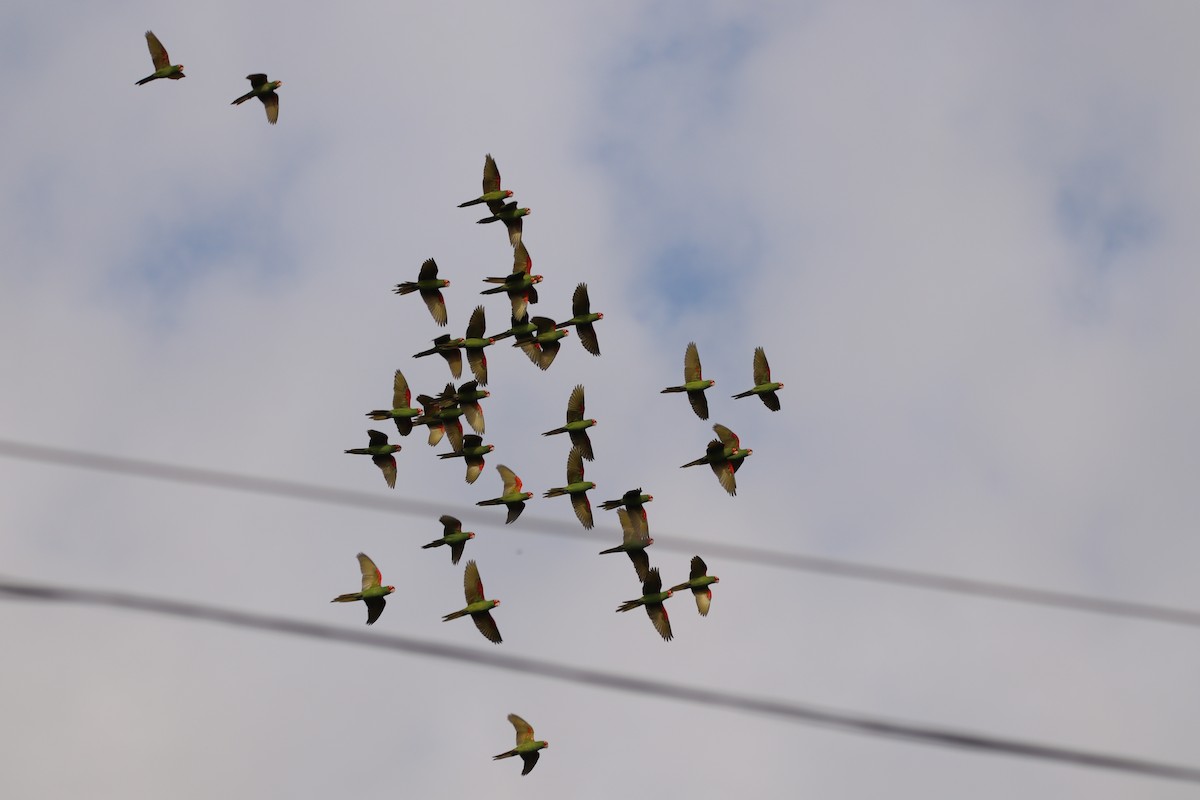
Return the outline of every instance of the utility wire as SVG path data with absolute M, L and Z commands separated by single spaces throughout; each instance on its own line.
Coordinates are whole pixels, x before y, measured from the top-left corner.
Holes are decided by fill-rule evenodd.
M 779 700 L 694 687 L 437 642 L 398 635 L 386 635 L 173 600 L 115 592 L 86 590 L 0 579 L 0 598 L 91 605 L 178 617 L 370 647 L 495 668 L 567 682 L 770 716 L 795 723 L 829 727 L 854 733 L 1067 764 L 1175 780 L 1200 783 L 1200 768 L 1178 765 L 917 724 Z
M 655 548 L 689 554 L 699 554 L 765 566 L 1000 600 L 1200 628 L 1200 612 L 1183 609 L 915 571 L 667 535 L 656 537 Z M 46 446 L 0 439 L 0 456 L 111 473 L 386 512 L 435 518 L 447 512 L 447 505 L 402 497 L 390 497 L 305 483 Z M 582 541 L 576 531 L 556 521 L 525 514 L 521 517 L 520 530 Z M 471 523 L 492 524 L 496 518 L 471 508 L 455 508 L 454 513 Z

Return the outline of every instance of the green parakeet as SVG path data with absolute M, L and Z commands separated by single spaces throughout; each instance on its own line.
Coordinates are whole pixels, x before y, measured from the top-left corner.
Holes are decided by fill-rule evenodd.
M 371 625 L 380 617 L 386 605 L 385 597 L 395 591 L 395 586 L 382 586 L 381 581 L 381 573 L 371 559 L 361 552 L 356 555 L 360 566 L 362 581 L 362 590 L 359 592 L 340 595 L 334 598 L 331 602 L 350 602 L 362 600 L 365 604 L 368 612 L 366 624 Z
M 464 550 L 466 542 L 475 537 L 475 532 L 463 532 L 461 520 L 449 515 L 444 515 L 439 518 L 439 522 L 443 525 L 444 532 L 442 537 L 422 546 L 422 550 L 445 545 L 450 547 L 452 564 L 457 564 Z
M 556 327 L 575 326 L 583 348 L 594 356 L 600 356 L 600 349 L 594 328 L 593 323 L 602 319 L 604 314 L 591 312 L 588 291 L 586 283 L 579 283 L 574 291 L 572 305 L 572 318 L 563 322 L 558 323 Z
M 463 457 L 466 464 L 466 482 L 470 484 L 475 482 L 485 465 L 484 456 L 495 448 L 490 444 L 484 445 L 480 436 L 472 434 L 464 436 L 461 451 L 455 452 L 438 454 L 440 459 L 445 459 Z
M 512 196 L 513 191 L 501 189 L 501 177 L 495 161 L 490 154 L 486 154 L 482 182 L 483 193 L 478 197 L 459 204 L 460 208 L 482 203 L 489 203 L 497 201 L 503 201 Z
M 412 419 L 420 414 L 420 410 L 410 406 L 411 400 L 411 393 L 405 378 L 400 370 L 396 370 L 394 374 L 392 408 L 375 410 L 368 412 L 367 416 L 374 420 L 379 421 L 393 419 L 400 435 L 407 436 L 411 432 L 413 425 Z
M 605 554 L 625 552 L 633 563 L 638 580 L 643 582 L 647 579 L 649 572 L 649 560 L 644 548 L 653 544 L 654 539 L 648 536 L 648 526 L 635 524 L 634 517 L 624 508 L 618 508 L 618 515 L 623 533 L 623 540 L 621 545 L 600 551 L 600 554 Z
M 531 274 L 531 259 L 523 243 L 518 242 L 514 249 L 514 259 L 513 270 L 509 275 L 501 277 L 484 277 L 484 282 L 500 284 L 494 288 L 483 290 L 480 294 L 493 294 L 504 292 L 508 294 L 512 308 L 512 318 L 517 319 L 527 316 L 527 304 L 539 302 L 536 285 L 543 280 L 543 276 Z
M 684 377 L 684 384 L 663 389 L 660 393 L 669 393 L 686 392 L 692 407 L 697 416 L 703 420 L 707 420 L 709 415 L 708 405 L 704 392 L 715 384 L 714 380 L 703 379 L 701 372 L 701 366 L 697 347 L 695 342 L 689 342 L 685 352 Z
M 616 610 L 621 613 L 643 605 L 655 628 L 665 641 L 670 641 L 673 637 L 668 615 L 663 605 L 664 601 L 672 596 L 672 590 L 662 591 L 662 583 L 659 569 L 655 567 L 650 569 L 643 583 L 643 596 L 623 603 Z
M 153 32 L 149 30 L 145 32 L 145 36 L 155 70 L 154 73 L 136 82 L 136 85 L 143 85 L 156 79 L 167 79 L 176 80 L 186 77 L 183 72 L 184 65 L 171 65 L 167 51 Z
M 560 340 L 568 335 L 568 331 L 557 329 L 555 323 L 551 318 L 534 316 L 531 321 L 536 326 L 536 333 L 531 337 L 527 339 L 518 338 L 512 346 L 521 348 L 535 365 L 544 371 L 552 364 L 560 349 Z
M 480 506 L 484 506 L 504 504 L 509 508 L 505 524 L 510 524 L 518 518 L 524 509 L 525 501 L 533 497 L 533 492 L 522 491 L 523 484 L 521 480 L 511 469 L 501 464 L 496 467 L 503 481 L 503 493 L 500 497 L 476 502 Z
M 252 86 L 252 90 L 235 100 L 230 104 L 237 105 L 257 96 L 265 106 L 266 115 L 269 123 L 273 125 L 277 123 L 279 112 L 279 98 L 275 91 L 282 85 L 282 81 L 274 81 L 268 82 L 266 74 L 257 73 L 246 76 Z
M 732 396 L 737 399 L 758 395 L 766 407 L 773 411 L 780 411 L 780 402 L 776 392 L 785 385 L 779 382 L 772 382 L 769 365 L 763 347 L 757 347 L 754 352 L 753 361 L 753 379 L 756 385 L 751 389 Z
M 445 403 L 422 393 L 417 399 L 423 408 L 423 414 L 414 419 L 414 425 L 425 425 L 429 428 L 428 442 L 429 446 L 436 446 L 445 434 L 450 442 L 453 453 L 461 452 L 463 447 L 463 430 L 458 418 L 464 413 L 462 408 Z
M 461 377 L 462 369 L 462 358 L 461 349 L 463 342 L 463 338 L 451 338 L 447 333 L 432 340 L 434 347 L 414 354 L 414 358 L 424 357 L 435 353 L 441 355 L 447 362 L 453 376 L 456 380 Z
M 395 286 L 394 292 L 400 295 L 404 295 L 414 292 L 419 292 L 434 320 L 440 326 L 446 326 L 448 322 L 448 314 L 443 295 L 440 289 L 449 285 L 451 281 L 437 278 L 438 266 L 433 258 L 428 258 L 421 266 L 417 281 L 401 282 Z
M 486 318 L 484 306 L 480 305 L 473 310 L 462 344 L 468 363 L 478 385 L 487 385 L 487 361 L 484 349 L 494 343 L 494 338 L 485 337 Z
M 485 224 L 503 220 L 508 232 L 510 244 L 515 248 L 522 241 L 523 223 L 523 218 L 531 213 L 531 209 L 518 207 L 517 202 L 505 202 L 498 200 L 494 200 L 487 203 L 492 215 L 476 221 L 480 224 Z
M 401 450 L 401 444 L 388 444 L 388 435 L 379 431 L 368 429 L 369 447 L 348 449 L 343 452 L 350 454 L 370 455 L 374 464 L 381 470 L 389 487 L 394 488 L 397 476 L 397 467 L 395 458 L 392 454 Z
M 568 433 L 573 446 L 579 448 L 584 458 L 590 461 L 595 460 L 591 442 L 586 429 L 597 424 L 596 419 L 584 419 L 585 409 L 585 391 L 583 385 L 576 385 L 569 397 L 566 413 L 566 425 L 543 433 L 544 436 Z
M 616 500 L 604 501 L 600 506 L 606 510 L 611 510 L 619 508 L 623 506 L 629 509 L 632 514 L 641 514 L 644 518 L 645 514 L 643 504 L 653 501 L 653 496 L 643 493 L 641 487 L 625 492 L 621 499 Z
M 694 595 L 699 613 L 703 616 L 707 616 L 710 607 L 712 594 L 710 585 L 719 582 L 719 577 L 707 575 L 707 566 L 699 555 L 692 557 L 689 580 L 671 588 L 672 592 L 690 589 Z
M 724 489 L 732 496 L 736 495 L 736 481 L 734 476 L 745 458 L 752 454 L 753 450 L 740 448 L 739 438 L 726 427 L 717 423 L 713 427 L 719 438 L 710 440 L 704 456 L 680 467 L 685 468 L 708 463 Z
M 595 487 L 594 483 L 584 480 L 584 469 L 582 451 L 577 447 L 573 447 L 568 455 L 566 469 L 567 486 L 552 488 L 545 492 L 544 497 L 548 498 L 569 495 L 575 514 L 585 529 L 592 529 L 594 522 L 590 504 L 586 492 Z
M 444 616 L 442 621 L 449 621 L 469 614 L 482 635 L 493 643 L 502 643 L 502 638 L 490 611 L 501 603 L 497 599 L 485 599 L 483 587 L 476 562 L 472 560 L 467 562 L 464 574 L 464 587 L 467 606 Z
M 534 740 L 534 730 L 524 719 L 515 714 L 509 714 L 507 718 L 516 730 L 516 747 L 493 757 L 493 761 L 520 755 L 524 763 L 522 776 L 527 775 L 535 766 L 539 758 L 539 750 L 549 747 L 547 741 Z
M 483 411 L 478 401 L 491 395 L 489 391 L 479 389 L 477 381 L 473 380 L 465 383 L 456 389 L 449 382 L 441 394 L 437 398 L 439 402 L 449 405 L 456 405 L 463 410 L 463 416 L 474 431 L 478 434 L 484 434 L 485 421 Z

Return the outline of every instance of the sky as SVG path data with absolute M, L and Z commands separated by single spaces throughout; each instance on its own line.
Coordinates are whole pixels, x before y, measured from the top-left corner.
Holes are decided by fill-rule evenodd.
M 493 647 L 468 622 L 439 619 L 462 606 L 462 566 L 421 545 L 441 534 L 438 521 L 0 459 L 0 575 L 58 584 L 156 595 L 989 734 L 1198 766 L 1200 646 L 1185 628 L 957 597 L 706 558 L 719 583 L 706 619 L 685 595 L 668 601 L 676 639 L 663 643 L 642 613 L 612 613 L 640 589 L 625 557 L 595 555 L 621 538 L 615 514 L 597 509 L 595 530 L 580 528 L 566 500 L 540 497 L 565 481 L 566 441 L 538 434 L 561 425 L 571 387 L 585 384 L 596 460 L 585 465 L 594 504 L 644 486 L 652 536 L 726 542 L 1196 610 L 1200 379 L 1196 371 L 1200 174 L 1195 4 L 710 2 L 355 3 L 350 8 L 273 2 L 53 7 L 19 0 L 0 9 L 0 133 L 0 346 L 2 438 L 432 501 L 476 524 L 465 558 L 476 559 L 505 642 Z M 2 602 L 5 657 L 0 660 L 0 783 L 12 797 L 328 797 L 335 793 L 513 797 L 697 796 L 1185 798 L 1188 784 L 885 740 L 371 649 L 99 609 Z M 489 352 L 488 468 L 473 486 L 416 433 L 403 440 L 394 492 L 367 460 L 341 451 L 365 445 L 366 411 L 386 405 L 397 368 L 418 392 L 438 392 L 450 377 L 443 361 L 410 357 L 485 305 L 490 331 L 508 327 L 508 301 L 477 293 L 513 263 L 503 230 L 456 204 L 477 195 L 486 152 L 530 214 L 523 234 L 541 283 L 535 313 L 565 319 L 577 283 L 589 285 L 603 356 L 590 357 L 572 335 L 544 374 L 504 343 Z M 565 537 L 536 536 L 473 503 L 499 494 L 496 464 L 510 465 L 536 495 L 524 514 L 561 523 Z M 702 454 L 718 421 L 753 449 L 729 498 L 707 470 L 677 468 Z M 364 609 L 328 601 L 359 586 L 356 552 L 370 553 L 396 591 L 376 626 L 363 629 Z M 448 279 L 449 329 L 438 329 L 419 300 L 390 292 L 432 256 Z M 673 386 L 688 342 L 698 343 L 713 416 L 699 421 Z M 552 743 L 531 775 L 489 757 L 512 747 L 514 711 Z M 783 409 L 729 397 L 750 386 L 753 348 L 765 346 Z M 279 125 L 269 126 L 259 102 L 231 107 L 255 71 L 281 81 Z M 153 28 L 188 78 L 134 86 L 152 70 L 142 33 Z M 651 551 L 667 582 L 686 579 L 688 556 Z

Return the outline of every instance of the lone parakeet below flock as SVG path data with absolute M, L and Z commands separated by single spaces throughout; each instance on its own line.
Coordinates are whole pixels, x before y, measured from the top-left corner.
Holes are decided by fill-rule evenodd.
M 362 590 L 359 592 L 340 595 L 334 598 L 331 602 L 344 602 L 363 601 L 367 608 L 368 614 L 366 625 L 372 625 L 380 617 L 386 605 L 385 597 L 395 591 L 395 586 L 382 586 L 381 581 L 381 573 L 371 559 L 361 552 L 356 555 L 360 566 L 362 581 Z
M 509 508 L 505 524 L 510 524 L 518 518 L 524 509 L 525 501 L 533 497 L 533 492 L 522 491 L 523 485 L 521 480 L 511 469 L 501 464 L 496 467 L 503 481 L 503 494 L 499 497 L 477 502 L 477 505 L 482 506 L 505 504 Z
M 184 65 L 171 65 L 167 51 L 154 33 L 148 30 L 144 33 L 155 70 L 151 75 L 136 82 L 136 85 L 142 85 L 158 79 L 167 79 L 176 80 L 186 77 L 183 72 Z
M 443 525 L 444 532 L 442 537 L 422 546 L 422 550 L 445 545 L 450 547 L 452 563 L 456 565 L 459 561 L 464 550 L 466 542 L 475 537 L 475 532 L 463 532 L 461 520 L 449 515 L 444 515 L 439 518 L 439 522 Z
M 387 434 L 372 429 L 368 429 L 369 447 L 348 449 L 343 452 L 351 454 L 371 455 L 373 463 L 381 470 L 389 487 L 394 488 L 397 476 L 397 467 L 395 458 L 392 454 L 401 450 L 402 446 L 398 444 L 389 444 Z
M 621 552 L 625 552 L 633 563 L 638 580 L 642 582 L 646 581 L 649 571 L 649 560 L 644 548 L 653 544 L 654 539 L 648 536 L 648 527 L 635 524 L 630 512 L 623 508 L 618 508 L 618 515 L 623 533 L 623 540 L 621 545 L 601 551 L 600 555 Z
M 476 562 L 472 560 L 467 563 L 464 574 L 464 587 L 467 606 L 444 616 L 442 621 L 449 621 L 469 614 L 482 635 L 493 643 L 501 643 L 502 639 L 497 626 L 490 612 L 492 608 L 499 605 L 501 601 L 494 599 L 485 599 L 483 587 Z
M 655 628 L 665 641 L 670 641 L 673 637 L 668 615 L 663 605 L 664 601 L 672 596 L 672 590 L 662 591 L 662 583 L 659 569 L 655 567 L 650 569 L 643 583 L 643 596 L 623 603 L 616 610 L 621 613 L 643 605 Z
M 594 522 L 590 504 L 586 492 L 595 487 L 594 483 L 584 480 L 584 469 L 582 453 L 578 447 L 573 447 L 568 455 L 566 469 L 567 486 L 552 488 L 545 492 L 544 497 L 550 498 L 569 494 L 575 514 L 585 529 L 592 529 Z
M 535 740 L 533 728 L 526 721 L 516 714 L 509 714 L 507 718 L 516 730 L 516 747 L 493 757 L 493 761 L 520 755 L 524 763 L 524 767 L 521 774 L 526 775 L 533 769 L 539 758 L 539 751 L 548 747 L 548 742 Z
M 660 393 L 669 393 L 686 392 L 692 407 L 697 416 L 703 420 L 707 420 L 709 415 L 707 400 L 704 392 L 715 384 L 714 380 L 703 379 L 701 372 L 701 366 L 697 347 L 695 342 L 689 342 L 685 352 L 684 377 L 685 382 L 681 385 L 664 388 Z
M 694 596 L 699 613 L 703 616 L 707 616 L 710 607 L 712 594 L 710 585 L 719 582 L 719 577 L 707 575 L 707 566 L 701 557 L 697 555 L 691 559 L 689 580 L 671 588 L 672 592 L 690 589 Z
M 231 104 L 238 105 L 254 97 L 258 97 L 264 104 L 268 122 L 273 125 L 277 123 L 279 112 L 279 98 L 275 91 L 282 85 L 282 81 L 268 81 L 266 74 L 256 73 L 246 76 L 252 86 L 252 90 L 235 100 Z
M 585 409 L 585 391 L 583 385 L 576 385 L 569 396 L 568 405 L 566 411 L 566 425 L 543 433 L 544 436 L 568 433 L 573 446 L 579 448 L 584 458 L 589 461 L 594 460 L 594 455 L 587 429 L 597 424 L 596 419 L 584 419 Z
M 604 314 L 591 312 L 587 284 L 582 282 L 577 285 L 573 295 L 572 308 L 572 318 L 557 324 L 558 329 L 570 326 L 575 326 L 584 349 L 595 357 L 601 354 L 593 323 L 602 319 Z
M 501 189 L 501 177 L 496 163 L 491 154 L 486 154 L 483 172 L 482 185 L 483 193 L 477 198 L 461 203 L 457 206 L 461 208 L 482 203 L 490 203 L 494 201 L 503 201 L 512 196 L 513 191 Z
M 417 281 L 401 282 L 395 286 L 394 293 L 404 295 L 414 292 L 419 292 L 435 322 L 440 326 L 446 326 L 448 322 L 448 315 L 444 298 L 440 289 L 450 285 L 450 280 L 437 279 L 438 267 L 433 258 L 428 258 L 421 266 Z
M 401 436 L 408 436 L 413 426 L 413 418 L 421 413 L 419 409 L 411 407 L 411 392 L 404 376 L 400 370 L 394 372 L 392 409 L 379 409 L 368 412 L 367 416 L 376 421 L 382 421 L 388 419 L 393 419 Z
M 770 369 L 763 347 L 757 347 L 754 352 L 753 361 L 753 378 L 755 386 L 749 390 L 733 395 L 733 398 L 738 399 L 758 395 L 766 407 L 773 411 L 780 411 L 780 402 L 776 391 L 783 388 L 783 383 L 771 381 Z

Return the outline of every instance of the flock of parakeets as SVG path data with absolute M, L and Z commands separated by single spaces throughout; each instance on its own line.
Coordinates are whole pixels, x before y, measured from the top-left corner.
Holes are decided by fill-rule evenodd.
M 449 381 L 437 396 L 418 394 L 415 408 L 407 381 L 400 370 L 394 371 L 392 407 L 366 412 L 373 421 L 393 420 L 400 436 L 408 436 L 415 426 L 427 426 L 430 447 L 448 439 L 452 452 L 438 454 L 440 459 L 463 458 L 466 467 L 465 482 L 474 484 L 494 447 L 483 443 L 484 415 L 479 401 L 489 396 L 486 348 L 508 337 L 544 372 L 552 365 L 571 326 L 575 328 L 583 348 L 595 357 L 601 353 L 594 325 L 604 314 L 591 312 L 587 284 L 579 283 L 573 293 L 571 318 L 559 323 L 545 316 L 529 317 L 529 306 L 538 302 L 537 286 L 544 276 L 532 273 L 532 262 L 523 240 L 523 220 L 531 211 L 510 200 L 514 192 L 501 188 L 501 176 L 491 154 L 485 157 L 481 195 L 458 205 L 462 208 L 485 203 L 491 213 L 477 223 L 504 222 L 514 257 L 511 274 L 482 279 L 493 286 L 481 294 L 506 294 L 511 306 L 509 329 L 488 337 L 484 306 L 475 306 L 463 337 L 440 336 L 414 358 L 437 354 L 445 359 L 455 380 L 461 378 L 463 352 L 474 379 L 456 387 Z M 654 499 L 639 487 L 601 504 L 604 510 L 616 510 L 622 531 L 622 543 L 599 554 L 626 553 L 632 563 L 643 594 L 618 606 L 619 613 L 643 606 L 657 631 L 665 642 L 674 638 L 664 602 L 678 591 L 691 590 L 700 615 L 708 615 L 716 575 L 711 577 L 701 556 L 692 557 L 688 580 L 664 590 L 659 568 L 650 566 L 646 548 L 653 544 L 645 504 Z M 565 425 L 542 433 L 543 437 L 567 433 L 571 447 L 566 460 L 566 485 L 546 490 L 544 498 L 567 496 L 584 529 L 595 527 L 588 492 L 596 485 L 584 479 L 584 461 L 595 460 L 588 429 L 598 422 L 585 417 L 585 386 L 576 385 L 568 398 Z M 735 474 L 751 450 L 741 448 L 738 437 L 722 424 L 713 425 L 717 437 L 709 442 L 704 456 L 681 467 L 709 464 L 724 490 L 736 495 Z M 464 570 L 465 607 L 444 615 L 443 622 L 469 615 L 482 635 L 495 644 L 503 640 L 491 612 L 501 601 L 486 598 L 477 563 L 470 559 Z M 400 296 L 418 292 L 437 326 L 447 327 L 449 318 L 443 293 L 450 281 L 438 277 L 438 266 L 432 257 L 422 264 L 415 281 L 399 282 L 393 291 Z M 395 586 L 383 585 L 381 572 L 367 554 L 358 553 L 362 591 L 338 595 L 332 602 L 364 602 L 369 626 L 379 619 Z M 696 415 L 704 421 L 710 416 L 705 393 L 716 381 L 703 378 L 697 347 L 692 341 L 684 354 L 684 384 L 664 388 L 661 393 L 686 393 Z M 525 490 L 515 471 L 500 463 L 496 468 L 504 483 L 501 496 L 476 502 L 479 506 L 506 505 L 506 525 L 517 520 L 534 493 Z M 389 443 L 387 433 L 368 429 L 368 446 L 344 450 L 349 454 L 370 455 L 391 489 L 396 485 L 398 444 Z M 521 775 L 531 772 L 547 742 L 533 739 L 533 728 L 518 715 L 507 716 L 516 731 L 516 747 L 493 758 L 497 760 L 519 755 L 525 763 Z M 753 358 L 754 387 L 733 397 L 758 396 L 770 410 L 779 411 L 778 391 L 784 384 L 772 381 L 765 353 L 759 346 Z M 265 74 L 249 74 L 252 90 L 232 102 L 236 105 L 258 96 L 272 125 L 278 118 L 280 81 L 268 81 Z M 474 532 L 464 531 L 457 517 L 442 515 L 443 535 L 421 548 L 450 547 L 451 563 L 457 565 Z M 136 85 L 160 79 L 183 79 L 183 65 L 172 65 L 163 45 L 151 31 L 145 33 L 155 71 Z M 460 417 L 465 419 L 475 434 L 464 435 Z

